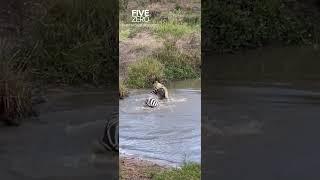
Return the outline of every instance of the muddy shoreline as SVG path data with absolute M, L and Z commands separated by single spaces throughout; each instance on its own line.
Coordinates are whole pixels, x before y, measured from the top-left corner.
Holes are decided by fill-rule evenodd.
M 153 174 L 157 173 L 170 169 L 170 167 L 165 165 L 160 164 L 155 162 L 139 158 L 132 156 L 124 155 L 120 155 L 119 161 L 120 171 L 119 176 L 120 180 L 148 180 L 152 179 L 153 175 Z

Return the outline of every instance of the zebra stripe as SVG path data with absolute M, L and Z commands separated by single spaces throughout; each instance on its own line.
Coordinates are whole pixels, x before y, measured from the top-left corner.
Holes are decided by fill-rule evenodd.
M 158 94 L 158 90 L 156 89 L 155 89 L 149 93 L 152 95 L 157 95 Z
M 146 106 L 153 108 L 159 106 L 159 97 L 160 99 L 159 89 L 156 89 L 152 90 L 149 94 L 149 96 L 145 101 Z
M 158 100 L 157 99 L 153 97 L 148 97 L 150 98 L 146 99 L 145 104 L 150 107 L 153 108 L 158 106 L 159 104 Z
M 119 150 L 119 128 L 118 113 L 114 113 L 107 121 L 105 127 L 104 135 L 102 139 L 101 144 L 109 151 L 114 151 L 118 152 Z

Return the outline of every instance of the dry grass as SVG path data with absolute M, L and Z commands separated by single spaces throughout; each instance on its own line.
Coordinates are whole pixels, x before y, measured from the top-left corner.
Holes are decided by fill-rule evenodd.
M 123 0 L 122 2 L 128 5 L 120 11 L 120 45 L 120 64 L 120 79 L 125 80 L 126 84 L 129 88 L 145 88 L 150 86 L 152 79 L 170 80 L 178 80 L 199 77 L 200 73 L 201 46 L 200 23 L 201 19 L 200 10 L 201 4 L 199 0 L 180 0 L 176 1 L 170 0 L 143 0 L 131 1 Z M 127 22 L 130 20 L 130 10 L 145 8 L 149 9 L 152 18 L 150 23 L 140 24 L 133 24 Z
M 0 65 L 0 120 L 4 120 L 7 124 L 18 125 L 20 122 L 21 118 L 25 117 L 29 113 L 31 112 L 32 103 L 31 98 L 31 92 L 26 82 L 26 74 L 20 70 L 14 71 L 12 66 L 7 62 L 1 62 Z
M 119 84 L 119 93 L 120 99 L 122 99 L 128 96 L 129 92 L 124 82 L 122 81 L 120 81 Z

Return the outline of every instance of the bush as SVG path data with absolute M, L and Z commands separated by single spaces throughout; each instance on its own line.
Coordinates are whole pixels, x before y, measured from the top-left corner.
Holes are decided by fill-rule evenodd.
M 143 58 L 145 59 L 138 60 L 136 63 L 129 65 L 128 70 L 128 75 L 127 84 L 132 88 L 143 88 L 150 87 L 152 86 L 152 82 L 156 79 L 162 80 L 164 77 L 164 66 L 158 61 L 152 58 Z
M 66 83 L 71 84 L 83 82 L 96 83 L 105 82 L 109 83 L 118 81 L 118 72 L 116 71 L 118 63 L 117 56 L 117 49 L 115 45 L 118 43 L 116 34 L 116 29 L 113 28 L 114 23 L 118 24 L 118 20 L 113 15 L 115 10 L 110 8 L 112 2 L 101 0 L 61 0 L 51 1 L 47 0 L 42 2 L 46 8 L 47 14 L 38 21 L 34 22 L 34 26 L 32 32 L 32 42 L 26 41 L 20 49 L 24 49 L 24 53 L 20 57 L 29 56 L 30 58 L 29 64 L 37 78 L 41 78 L 49 81 Z
M 124 82 L 122 81 L 120 81 L 119 84 L 119 95 L 120 97 L 118 98 L 122 99 L 123 99 L 123 98 L 128 96 L 129 92 Z
M 18 125 L 21 119 L 25 117 L 30 114 L 32 109 L 31 93 L 30 89 L 27 83 L 25 78 L 26 74 L 19 70 L 13 72 L 14 67 L 10 63 L 6 62 L 0 62 L 0 119 L 4 120 L 9 124 Z
M 171 44 L 165 43 L 165 48 L 161 50 L 155 54 L 155 58 L 159 61 L 165 66 L 164 71 L 164 72 L 166 79 L 171 80 L 179 80 L 191 78 L 195 78 L 200 76 L 200 58 L 194 57 L 189 56 L 178 51 L 174 45 L 169 45 Z
M 214 0 L 212 1 L 205 1 L 203 6 L 208 7 L 203 9 L 203 24 L 207 27 L 207 31 L 204 32 L 206 42 L 210 47 L 210 49 L 219 52 L 231 51 L 248 48 L 253 48 L 263 46 L 276 41 L 286 44 L 311 44 L 317 37 L 315 32 L 319 32 L 319 24 L 316 15 L 314 18 L 301 14 L 308 14 L 301 9 L 302 5 L 297 1 L 286 2 L 285 0 Z

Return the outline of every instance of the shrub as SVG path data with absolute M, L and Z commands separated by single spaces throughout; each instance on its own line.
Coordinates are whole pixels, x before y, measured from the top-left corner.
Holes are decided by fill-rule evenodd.
M 124 99 L 123 98 L 128 96 L 129 92 L 124 82 L 122 81 L 120 81 L 119 84 L 119 93 L 120 99 Z
M 160 62 L 155 59 L 151 58 L 145 58 L 140 60 L 139 60 L 135 63 L 129 65 L 128 70 L 128 76 L 127 83 L 130 87 L 135 88 L 142 88 L 151 87 L 152 85 L 152 81 L 156 79 L 160 79 L 160 80 L 164 78 L 164 67 Z
M 165 66 L 164 71 L 164 72 L 166 79 L 171 80 L 179 80 L 191 78 L 195 78 L 200 76 L 200 58 L 198 57 L 192 57 L 182 53 L 179 51 L 177 49 L 174 45 L 166 43 L 164 48 L 155 54 L 155 58 L 159 61 Z
M 206 41 L 205 43 L 210 47 L 211 51 L 214 50 L 218 52 L 232 51 L 242 49 L 260 47 L 276 41 L 286 44 L 309 44 L 313 42 L 315 38 L 316 32 L 319 32 L 317 17 L 307 16 L 307 13 L 303 13 L 302 6 L 298 1 L 287 2 L 284 0 L 215 0 L 212 1 L 205 1 L 203 5 L 205 7 L 211 7 L 203 9 L 203 23 L 207 28 L 203 35 Z
M 0 62 L 0 119 L 2 119 L 9 124 L 18 125 L 21 119 L 27 116 L 31 111 L 32 105 L 30 88 L 29 88 L 25 78 L 26 74 L 20 70 L 15 71 L 12 69 L 15 69 L 10 63 L 6 62 Z
M 29 66 L 33 68 L 33 72 L 37 77 L 49 81 L 66 83 L 71 84 L 83 82 L 96 83 L 105 82 L 109 83 L 118 81 L 118 72 L 116 71 L 118 63 L 117 56 L 117 49 L 114 44 L 118 43 L 116 32 L 112 23 L 118 24 L 118 20 L 113 15 L 115 10 L 111 9 L 113 1 L 95 0 L 58 0 L 52 1 L 46 0 L 41 3 L 45 4 L 47 14 L 38 21 L 35 21 L 32 31 L 32 42 L 26 41 L 23 46 L 25 53 L 21 55 L 22 57 L 30 54 Z

